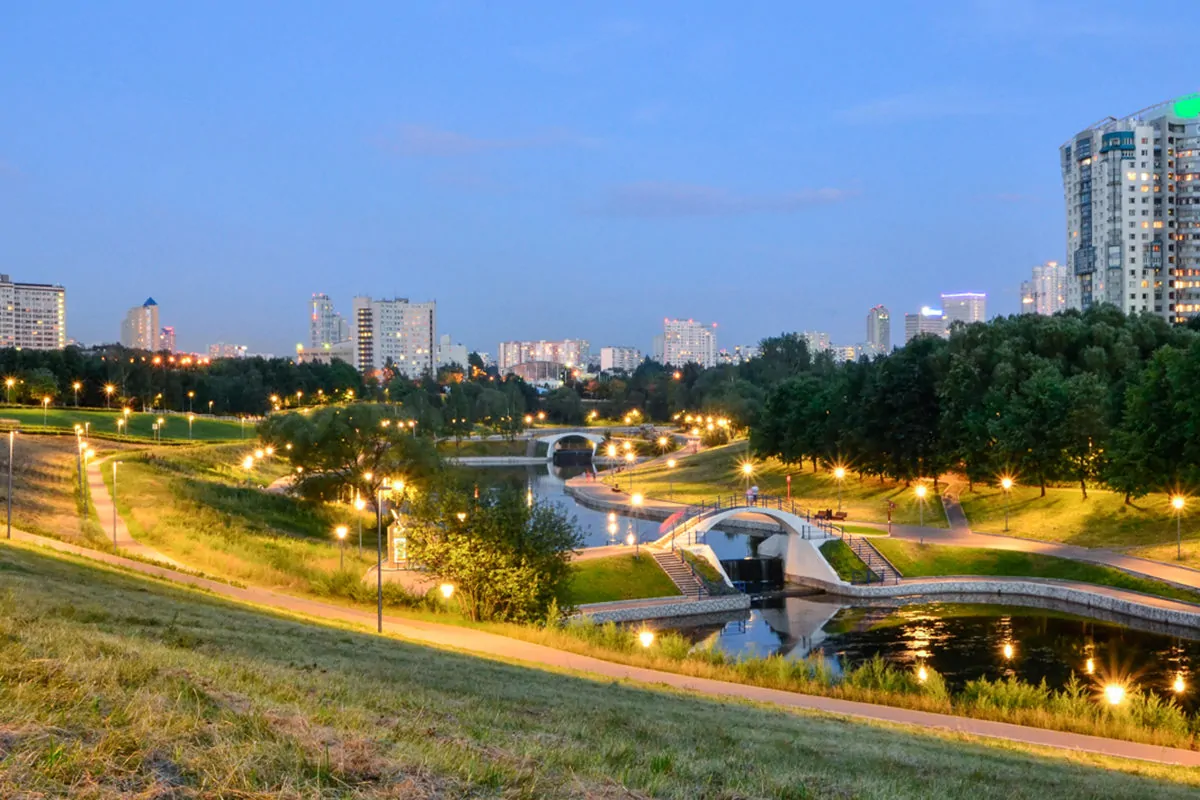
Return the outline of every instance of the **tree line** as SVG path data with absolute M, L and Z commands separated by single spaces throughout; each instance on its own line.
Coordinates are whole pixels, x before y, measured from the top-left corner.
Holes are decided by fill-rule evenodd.
M 838 365 L 817 361 L 780 382 L 768 392 L 750 439 L 754 452 L 792 462 L 840 464 L 866 475 L 910 481 L 958 469 L 971 481 L 995 482 L 1005 475 L 1043 490 L 1052 482 L 1076 482 L 1086 499 L 1088 485 L 1101 484 L 1124 494 L 1127 500 L 1158 490 L 1173 491 L 1200 484 L 1200 394 L 1200 333 L 1150 315 L 1125 315 L 1111 306 L 1082 312 L 1070 311 L 1051 316 L 1022 315 L 953 328 L 949 339 L 921 336 L 889 355 Z

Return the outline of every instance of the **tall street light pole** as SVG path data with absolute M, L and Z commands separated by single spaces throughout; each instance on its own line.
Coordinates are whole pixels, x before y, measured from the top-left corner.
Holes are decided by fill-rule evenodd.
M 1172 505 L 1176 512 L 1177 528 L 1177 560 L 1181 560 L 1182 556 L 1181 549 L 1181 516 L 1184 505 L 1184 499 L 1181 495 L 1177 495 L 1172 498 Z
M 117 511 L 117 468 L 121 461 L 114 461 L 112 465 L 113 491 L 112 503 L 113 507 L 112 516 L 112 527 L 113 547 L 117 548 L 117 522 L 118 518 Z
M 13 465 L 14 453 L 15 431 L 9 431 L 9 438 L 8 480 L 7 489 L 7 511 L 6 538 L 11 539 L 12 496 L 13 490 Z
M 838 483 L 838 501 L 837 510 L 840 514 L 842 510 L 842 499 L 843 485 L 846 472 L 844 467 L 839 466 L 834 469 L 834 476 Z
M 914 491 L 918 499 L 920 526 L 921 531 L 920 536 L 920 543 L 923 544 L 924 528 L 924 516 L 923 518 L 925 498 L 927 493 L 927 488 L 923 485 L 918 485 Z
M 1004 477 L 1001 482 L 1002 487 L 1005 493 L 1005 520 L 1004 531 L 1009 532 L 1010 500 L 1010 493 L 1013 486 L 1013 480 L 1009 477 Z

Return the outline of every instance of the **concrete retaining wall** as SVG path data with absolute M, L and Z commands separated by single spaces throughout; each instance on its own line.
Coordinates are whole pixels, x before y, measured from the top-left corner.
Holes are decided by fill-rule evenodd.
M 750 608 L 750 597 L 742 594 L 706 598 L 701 600 L 688 600 L 677 597 L 660 597 L 661 603 L 623 607 L 618 603 L 603 603 L 580 606 L 575 617 L 587 617 L 596 622 L 627 622 L 685 617 L 745 610 Z
M 600 512 L 616 511 L 622 514 L 628 514 L 628 508 L 624 500 L 608 502 L 598 500 L 588 493 L 576 491 L 569 481 L 564 486 L 564 492 L 586 508 Z M 744 520 L 729 518 L 722 521 L 719 526 L 720 530 L 768 535 L 780 532 L 783 527 L 778 523 L 755 520 Z M 685 508 L 681 504 L 678 508 L 666 509 L 649 506 L 643 507 L 638 513 L 639 518 L 662 522 L 677 511 Z M 625 493 L 618 493 L 620 497 L 625 498 Z

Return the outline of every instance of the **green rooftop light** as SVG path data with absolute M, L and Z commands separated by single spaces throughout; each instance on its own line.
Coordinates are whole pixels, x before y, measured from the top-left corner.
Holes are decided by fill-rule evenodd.
M 1174 115 L 1180 118 L 1191 118 L 1200 117 L 1200 95 L 1190 95 L 1176 101 L 1174 105 Z

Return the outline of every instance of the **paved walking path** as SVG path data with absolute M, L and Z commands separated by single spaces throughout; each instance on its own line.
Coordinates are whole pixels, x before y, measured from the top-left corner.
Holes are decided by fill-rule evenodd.
M 716 698 L 761 702 L 791 709 L 826 712 L 855 719 L 902 724 L 1022 743 L 1181 766 L 1200 767 L 1200 752 L 1123 741 L 1008 724 L 809 695 L 689 676 L 623 665 L 464 627 L 384 616 L 384 631 L 414 642 L 459 650 L 484 656 L 580 672 L 595 677 L 626 681 L 649 686 L 663 686 Z M 316 618 L 373 627 L 376 621 L 375 614 L 313 600 L 285 595 L 259 588 L 238 587 L 159 566 L 14 530 L 14 539 L 81 556 L 148 575 L 207 590 L 221 597 Z
M 1200 752 L 1130 742 L 844 700 L 744 685 L 618 664 L 463 627 L 384 616 L 383 630 L 411 641 L 513 661 L 581 672 L 593 676 L 669 687 L 717 698 L 770 703 L 786 708 L 825 712 L 871 721 L 897 723 L 1023 743 L 1168 764 L 1200 767 Z M 370 626 L 377 621 L 372 613 L 252 587 L 238 587 L 132 559 L 14 530 L 14 538 L 64 552 L 72 553 L 148 575 L 204 589 L 222 597 L 317 618 Z M 97 506 L 107 499 L 111 516 L 111 504 L 102 482 L 93 491 Z M 118 521 L 118 543 L 122 525 Z
M 176 567 L 184 567 L 184 565 L 160 553 L 151 547 L 135 539 L 130 533 L 123 518 L 114 515 L 114 505 L 108 489 L 103 480 L 103 469 L 112 470 L 112 461 L 99 462 L 93 461 L 87 465 L 86 473 L 88 487 L 99 524 L 115 547 L 140 558 L 153 560 Z M 120 468 L 118 464 L 118 490 L 120 478 Z

